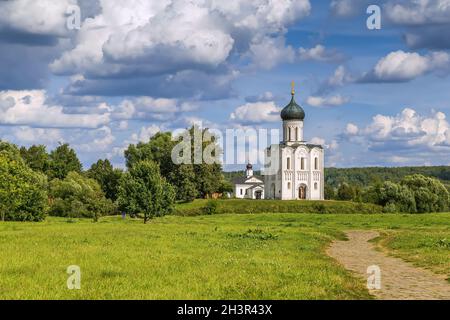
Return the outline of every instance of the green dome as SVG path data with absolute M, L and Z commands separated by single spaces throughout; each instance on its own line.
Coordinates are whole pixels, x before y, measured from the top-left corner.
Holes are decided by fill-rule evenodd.
M 304 120 L 305 116 L 305 113 L 303 109 L 296 103 L 294 98 L 294 94 L 292 94 L 292 98 L 290 102 L 281 112 L 281 116 L 282 120 Z

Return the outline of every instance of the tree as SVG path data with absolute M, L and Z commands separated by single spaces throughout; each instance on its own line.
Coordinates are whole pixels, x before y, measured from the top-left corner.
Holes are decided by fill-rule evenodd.
M 324 198 L 327 200 L 332 200 L 336 198 L 336 193 L 334 188 L 328 184 L 325 184 L 324 191 Z
M 130 145 L 125 152 L 126 164 L 129 170 L 137 163 L 141 161 L 148 160 L 155 162 L 159 165 L 161 175 L 177 189 L 177 199 L 184 201 L 192 198 L 195 188 L 195 196 L 205 197 L 219 191 L 224 179 L 222 173 L 222 166 L 218 163 L 184 164 L 175 164 L 172 160 L 172 150 L 179 141 L 173 141 L 171 132 L 158 133 L 151 138 L 148 143 L 140 143 L 136 145 Z M 219 149 L 216 141 L 213 136 L 210 141 L 204 140 L 197 151 L 203 154 L 207 148 L 213 149 L 212 155 L 217 158 L 218 154 L 214 150 Z M 203 137 L 212 136 L 208 129 L 203 129 L 193 126 L 188 131 L 192 141 L 194 141 L 194 135 L 200 135 Z M 194 144 L 191 144 L 191 150 L 190 159 L 194 160 Z M 179 189 L 183 192 L 178 193 Z
M 385 212 L 407 212 L 412 213 L 416 212 L 416 205 L 414 195 L 410 189 L 406 186 L 396 183 L 387 181 L 382 184 L 376 184 L 368 188 L 364 194 L 363 197 L 366 201 L 377 204 L 383 206 Z
M 182 164 L 183 165 L 176 166 L 174 171 L 170 174 L 170 180 L 175 189 L 176 193 L 176 199 L 185 202 L 192 202 L 196 198 L 198 194 L 196 189 L 195 178 L 195 173 L 192 165 L 188 165 Z
M 137 162 L 148 160 L 155 162 L 159 165 L 161 175 L 167 178 L 173 170 L 175 165 L 172 160 L 171 156 L 172 150 L 176 142 L 172 140 L 172 134 L 169 132 L 161 133 L 163 132 L 158 132 L 146 143 L 141 142 L 136 145 L 130 145 L 128 149 L 125 152 L 126 165 L 129 170 Z
M 353 188 L 349 185 L 346 183 L 342 183 L 339 187 L 337 193 L 338 200 L 343 200 L 348 201 L 352 200 L 355 196 L 355 192 Z
M 97 181 L 87 178 L 76 172 L 70 172 L 65 179 L 55 179 L 50 182 L 50 197 L 51 203 L 50 214 L 54 216 L 71 217 L 69 218 L 80 217 L 84 217 L 93 218 L 96 222 L 98 217 L 104 215 L 111 214 L 116 211 L 114 205 L 110 200 L 105 198 L 103 191 Z
M 20 149 L 20 153 L 25 162 L 32 170 L 41 172 L 46 173 L 48 169 L 49 163 L 49 156 L 44 145 L 34 145 L 28 148 L 22 146 Z
M 99 160 L 94 164 L 91 167 L 86 174 L 88 178 L 95 179 L 99 183 L 102 189 L 105 194 L 106 198 L 111 199 L 113 202 L 117 199 L 120 180 L 123 174 L 122 170 L 118 169 L 114 169 L 112 165 L 109 160 L 105 159 L 106 160 Z
M 15 160 L 19 162 L 23 162 L 21 161 L 23 160 L 20 154 L 20 152 L 17 146 L 11 143 L 10 143 L 3 141 L 0 140 L 0 152 L 4 154 L 6 156 L 11 160 Z
M 445 187 L 440 181 L 434 178 L 428 177 L 419 174 L 415 174 L 410 176 L 406 176 L 401 182 L 401 184 L 409 188 L 413 194 L 417 208 L 417 212 L 421 213 L 428 212 L 442 212 L 448 210 L 450 205 L 450 199 L 448 190 Z
M 161 176 L 158 164 L 152 161 L 147 160 L 137 162 L 125 173 L 121 179 L 119 190 L 118 202 L 120 210 L 128 213 L 133 216 L 144 215 L 144 223 L 154 217 L 166 215 L 172 211 L 175 198 L 175 192 L 172 186 Z
M 67 176 L 69 172 L 74 172 L 81 173 L 82 167 L 81 163 L 78 158 L 75 151 L 66 144 L 62 144 L 50 153 L 49 158 L 49 166 L 48 175 L 50 179 L 58 178 L 59 179 L 63 179 Z
M 42 221 L 45 217 L 47 206 L 47 180 L 45 175 L 35 172 L 28 167 L 20 157 L 17 149 L 6 147 L 2 144 L 0 154 L 0 215 L 2 221 L 8 220 L 23 221 Z

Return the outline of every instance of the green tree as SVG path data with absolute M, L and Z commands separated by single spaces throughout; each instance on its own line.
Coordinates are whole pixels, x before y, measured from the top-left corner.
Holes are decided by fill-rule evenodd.
M 327 184 L 325 184 L 324 191 L 324 196 L 326 200 L 332 200 L 336 199 L 336 194 L 335 190 L 331 185 Z
M 23 221 L 42 221 L 45 217 L 47 206 L 47 179 L 45 175 L 35 172 L 28 167 L 20 157 L 17 149 L 6 147 L 2 144 L 0 154 L 0 215 L 2 221 L 8 220 Z
M 35 171 L 40 171 L 38 172 L 46 173 L 48 169 L 49 163 L 49 156 L 44 145 L 34 145 L 28 148 L 22 146 L 20 149 L 20 153 L 25 162 L 29 167 Z
M 122 170 L 118 169 L 114 169 L 112 165 L 108 159 L 103 160 L 99 160 L 91 166 L 91 168 L 85 173 L 89 178 L 94 179 L 99 183 L 102 189 L 105 194 L 106 198 L 111 199 L 113 202 L 117 199 L 120 180 L 123 174 Z
M 337 192 L 337 196 L 338 200 L 342 200 L 347 201 L 353 200 L 355 196 L 355 191 L 351 186 L 346 183 L 342 183 L 339 187 Z
M 392 182 L 387 181 L 382 184 L 376 184 L 368 188 L 364 193 L 363 198 L 365 201 L 377 204 L 383 206 L 385 212 L 403 212 L 416 213 L 416 205 L 414 195 L 410 189 L 407 186 Z
M 116 212 L 115 208 L 111 200 L 105 198 L 104 194 L 98 182 L 93 179 L 87 178 L 76 172 L 70 172 L 65 179 L 55 179 L 50 182 L 50 192 L 49 194 L 51 203 L 50 214 L 54 216 L 71 217 L 69 218 L 80 217 L 84 217 L 93 218 L 95 222 L 102 215 L 112 214 Z
M 14 160 L 21 162 L 23 160 L 20 154 L 20 151 L 16 145 L 8 142 L 2 141 L 0 139 L 0 152 L 1 152 L 9 158 L 9 159 Z
M 406 176 L 401 182 L 401 184 L 409 188 L 413 194 L 417 208 L 417 212 L 421 213 L 428 212 L 442 212 L 448 210 L 450 205 L 450 199 L 448 190 L 445 187 L 440 181 L 434 178 L 428 177 L 419 174 L 415 174 L 410 176 Z
M 67 176 L 69 172 L 74 172 L 81 173 L 82 169 L 82 165 L 77 156 L 75 151 L 67 144 L 62 144 L 50 153 L 49 158 L 49 166 L 48 175 L 50 179 L 58 178 L 59 179 L 63 179 Z
M 176 199 L 185 202 L 192 202 L 198 195 L 195 182 L 195 173 L 192 165 L 182 164 L 174 167 L 174 171 L 169 175 L 171 183 L 174 187 L 176 192 Z
M 183 200 L 192 199 L 194 192 L 196 196 L 205 197 L 219 191 L 224 179 L 222 173 L 222 166 L 218 163 L 209 163 L 203 162 L 199 164 L 175 164 L 172 160 L 172 150 L 179 141 L 173 141 L 171 132 L 165 133 L 158 133 L 154 136 L 146 143 L 140 143 L 136 145 L 130 145 L 125 152 L 126 164 L 129 170 L 137 163 L 141 161 L 148 160 L 155 162 L 159 165 L 161 175 L 178 190 L 182 190 L 182 192 L 177 194 L 177 200 Z M 194 136 L 212 136 L 211 140 L 204 139 L 197 151 L 203 154 L 207 148 L 213 149 L 212 153 L 213 157 L 219 157 L 214 150 L 219 150 L 215 137 L 211 135 L 208 129 L 203 129 L 193 126 L 188 131 L 192 141 L 194 141 Z M 190 160 L 194 161 L 194 143 L 192 143 L 190 153 Z M 191 183 L 194 183 L 195 192 Z
M 155 162 L 159 165 L 161 175 L 167 178 L 173 171 L 175 165 L 172 160 L 171 156 L 172 150 L 176 142 L 172 140 L 172 134 L 169 132 L 161 133 L 163 132 L 158 132 L 146 143 L 141 142 L 136 145 L 130 145 L 125 152 L 126 165 L 129 170 L 137 162 L 148 160 Z
M 130 169 L 122 177 L 119 189 L 118 203 L 121 210 L 133 216 L 144 215 L 144 223 L 154 217 L 166 215 L 172 211 L 175 199 L 175 192 L 172 186 L 161 176 L 158 164 L 152 161 L 147 160 L 134 163 Z

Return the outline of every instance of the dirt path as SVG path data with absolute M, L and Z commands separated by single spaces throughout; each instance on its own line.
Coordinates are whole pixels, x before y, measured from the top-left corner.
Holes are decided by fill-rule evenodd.
M 374 244 L 367 242 L 380 235 L 376 232 L 372 231 L 347 231 L 348 241 L 335 241 L 327 251 L 328 254 L 335 259 L 347 269 L 353 271 L 367 283 L 368 274 L 366 269 L 370 266 L 375 265 L 379 266 L 381 273 L 381 290 L 370 290 L 370 293 L 374 295 L 379 299 L 386 299 L 390 300 L 405 299 L 409 300 L 422 299 L 450 299 L 450 284 L 444 279 L 445 277 L 435 274 L 430 271 L 418 268 L 398 258 L 390 257 L 379 251 L 375 251 Z

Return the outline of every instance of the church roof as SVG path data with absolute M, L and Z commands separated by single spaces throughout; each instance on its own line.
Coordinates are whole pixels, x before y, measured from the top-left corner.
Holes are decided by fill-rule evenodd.
M 291 93 L 292 97 L 290 102 L 281 112 L 281 116 L 282 120 L 304 120 L 305 116 L 305 113 L 302 107 L 297 104 L 294 97 L 295 95 L 294 82 L 292 82 L 292 89 Z
M 262 183 L 249 182 L 246 181 L 253 179 L 251 178 L 255 178 L 261 181 L 262 182 L 263 180 L 263 178 L 259 176 L 253 176 L 249 177 L 244 176 L 240 177 L 237 177 L 233 179 L 233 183 L 236 184 L 242 184 L 255 185 L 259 185 Z

